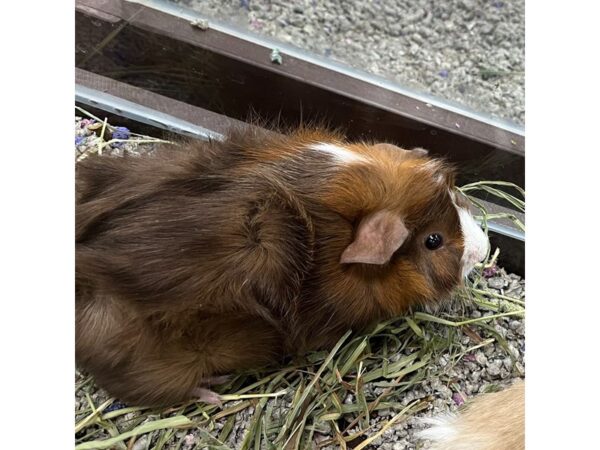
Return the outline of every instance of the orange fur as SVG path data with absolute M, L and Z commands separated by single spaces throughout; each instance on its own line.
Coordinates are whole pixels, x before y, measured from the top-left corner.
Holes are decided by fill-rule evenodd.
M 431 450 L 520 450 L 525 448 L 525 382 L 516 382 L 510 387 L 500 392 L 481 395 L 472 400 L 458 416 L 448 419 L 443 419 L 443 427 L 432 430 L 440 436 Z

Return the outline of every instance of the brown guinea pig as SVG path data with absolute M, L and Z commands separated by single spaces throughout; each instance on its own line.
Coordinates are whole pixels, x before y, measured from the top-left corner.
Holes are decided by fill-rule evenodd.
M 330 346 L 349 328 L 359 330 L 372 322 L 402 314 L 409 306 L 443 301 L 487 252 L 488 242 L 454 188 L 454 172 L 442 161 L 428 158 L 421 149 L 410 152 L 389 144 L 347 143 L 338 135 L 320 131 L 301 130 L 286 136 L 250 130 L 233 132 L 224 142 L 191 142 L 160 148 L 151 156 L 136 158 L 94 157 L 80 163 L 76 172 L 76 355 L 78 363 L 94 375 L 99 385 L 123 400 L 146 405 L 168 404 L 196 398 L 217 402 L 218 398 L 204 387 L 216 376 L 279 361 L 284 355 Z

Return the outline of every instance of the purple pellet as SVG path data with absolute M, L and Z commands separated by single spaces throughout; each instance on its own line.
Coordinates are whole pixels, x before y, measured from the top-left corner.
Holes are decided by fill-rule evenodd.
M 112 138 L 115 139 L 120 139 L 124 140 L 129 139 L 131 133 L 130 132 L 128 128 L 124 127 L 115 127 L 115 129 L 112 133 Z
M 454 401 L 456 405 L 460 406 L 465 403 L 465 400 L 463 396 L 459 393 L 454 393 L 452 396 L 452 400 Z
M 476 362 L 476 358 L 474 354 L 466 354 L 463 359 L 468 362 Z
M 498 272 L 498 268 L 495 266 L 491 266 L 493 267 L 485 268 L 483 270 L 483 274 L 484 278 L 490 278 L 494 277 L 497 273 Z
M 104 411 L 106 413 L 113 411 L 122 409 L 127 407 L 127 405 L 121 402 L 117 401 L 116 401 L 106 408 Z

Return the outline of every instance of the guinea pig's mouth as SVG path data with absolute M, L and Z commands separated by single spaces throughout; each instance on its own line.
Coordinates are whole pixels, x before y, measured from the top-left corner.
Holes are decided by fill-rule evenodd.
M 468 280 L 469 275 L 472 273 L 477 263 L 481 261 L 482 260 L 475 262 L 463 266 L 461 269 L 460 281 L 461 285 L 464 285 L 465 281 Z
M 468 279 L 468 277 L 474 269 L 477 264 L 485 260 L 488 250 L 490 242 L 486 241 L 486 246 L 481 248 L 477 253 L 468 253 L 463 259 L 460 278 L 462 283 L 464 284 L 464 281 Z

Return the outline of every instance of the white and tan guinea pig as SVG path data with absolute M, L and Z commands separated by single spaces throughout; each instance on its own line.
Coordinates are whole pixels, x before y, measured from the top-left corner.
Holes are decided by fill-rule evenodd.
M 429 440 L 435 443 L 429 450 L 521 450 L 525 448 L 525 382 L 519 380 L 503 391 L 479 395 L 465 405 L 465 409 L 457 414 L 447 414 L 427 419 L 421 421 L 432 426 L 418 434 L 420 438 Z
M 485 257 L 489 241 L 469 213 L 465 201 L 455 190 L 453 170 L 444 161 L 427 157 L 422 150 L 408 151 L 389 144 L 350 143 L 338 134 L 305 129 L 283 136 L 249 129 L 233 132 L 222 142 L 188 142 L 160 148 L 153 155 L 137 158 L 94 157 L 81 162 L 77 167 L 76 232 L 76 355 L 79 364 L 93 374 L 99 384 L 124 401 L 150 405 L 171 403 L 197 398 L 215 401 L 205 388 L 215 376 L 278 362 L 286 355 L 331 346 L 349 327 L 357 331 L 379 320 L 400 315 L 413 305 L 430 304 L 447 299 L 477 262 Z

